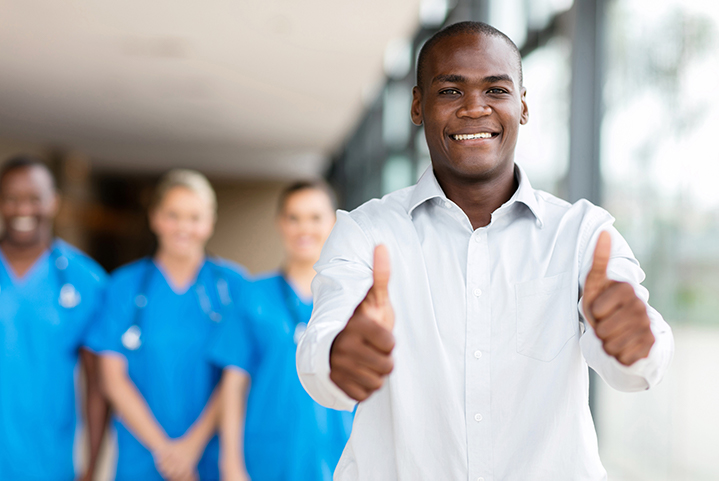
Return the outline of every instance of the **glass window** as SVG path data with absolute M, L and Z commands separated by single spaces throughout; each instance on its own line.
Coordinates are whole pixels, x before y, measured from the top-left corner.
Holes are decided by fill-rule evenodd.
M 673 363 L 663 382 L 643 393 L 618 393 L 601 382 L 598 387 L 597 417 L 600 453 L 611 478 L 620 480 L 719 479 L 719 464 L 715 461 L 719 439 L 719 414 L 715 408 L 719 398 L 719 200 L 719 148 L 716 140 L 719 133 L 719 91 L 716 87 L 719 62 L 719 3 L 707 0 L 669 0 L 662 2 L 643 0 L 616 0 L 610 4 L 607 20 L 607 75 L 603 93 L 605 111 L 601 136 L 601 157 L 604 186 L 604 205 L 616 218 L 616 226 L 629 242 L 646 273 L 652 303 L 672 326 L 676 345 Z
M 524 83 L 527 90 L 527 100 L 529 112 L 529 122 L 521 127 L 516 152 L 516 161 L 526 172 L 533 186 L 560 196 L 564 194 L 561 184 L 568 170 L 569 145 L 569 119 L 571 68 L 570 64 L 571 44 L 565 37 L 556 36 L 547 43 L 524 58 Z

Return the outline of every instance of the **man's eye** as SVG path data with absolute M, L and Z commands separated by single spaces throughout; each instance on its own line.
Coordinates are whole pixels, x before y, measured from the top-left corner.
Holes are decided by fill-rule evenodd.
M 451 88 L 447 88 L 449 89 L 444 89 L 439 92 L 441 96 L 442 95 L 457 95 L 460 93 L 457 89 Z
M 504 94 L 508 92 L 504 89 L 500 88 L 492 88 L 488 90 L 488 93 L 493 94 Z

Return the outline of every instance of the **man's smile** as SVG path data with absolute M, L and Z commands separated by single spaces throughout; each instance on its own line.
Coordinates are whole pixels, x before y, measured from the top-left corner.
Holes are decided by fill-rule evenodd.
M 479 139 L 489 139 L 499 134 L 488 132 L 476 132 L 478 133 L 460 134 L 454 134 L 450 135 L 451 138 L 458 141 L 463 141 Z
M 29 232 L 33 230 L 37 227 L 38 223 L 36 218 L 31 216 L 19 216 L 13 218 L 9 223 L 11 228 L 16 231 L 21 232 Z

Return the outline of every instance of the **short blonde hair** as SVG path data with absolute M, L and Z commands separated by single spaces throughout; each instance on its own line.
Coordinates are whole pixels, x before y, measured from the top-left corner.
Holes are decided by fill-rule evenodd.
M 154 192 L 149 208 L 153 210 L 158 207 L 168 192 L 174 188 L 179 187 L 185 188 L 193 192 L 208 201 L 214 214 L 216 212 L 217 204 L 216 194 L 210 182 L 204 175 L 197 171 L 186 169 L 173 169 L 164 174 L 159 180 Z

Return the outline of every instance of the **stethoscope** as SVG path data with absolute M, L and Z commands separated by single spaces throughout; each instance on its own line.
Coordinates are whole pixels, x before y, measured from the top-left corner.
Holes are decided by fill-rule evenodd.
M 133 351 L 139 349 L 142 344 L 142 312 L 148 303 L 147 292 L 156 269 L 151 258 L 147 258 L 146 262 L 146 266 L 138 292 L 134 299 L 135 308 L 133 314 L 133 320 L 131 326 L 121 335 L 121 342 L 126 349 Z M 215 282 L 217 294 L 223 309 L 230 305 L 232 302 L 227 281 L 219 268 L 212 263 L 207 261 Z M 198 296 L 200 306 L 204 313 L 214 322 L 219 323 L 222 319 L 222 313 L 213 310 L 212 303 L 204 286 L 199 280 L 199 272 L 198 274 L 198 280 L 195 285 L 195 290 Z
M 57 274 L 58 283 L 60 287 L 60 291 L 58 299 L 58 304 L 62 307 L 68 309 L 76 307 L 81 302 L 81 296 L 73 284 L 69 282 L 66 270 L 69 265 L 69 261 L 67 257 L 63 255 L 58 247 L 55 244 L 50 251 L 50 255 L 51 269 L 53 265 Z
M 69 265 L 69 261 L 66 256 L 65 257 L 55 245 L 51 252 L 51 260 L 56 270 L 58 278 L 59 284 L 61 286 L 59 296 L 58 302 L 61 307 L 69 309 L 75 307 L 80 303 L 81 299 L 80 293 L 76 289 L 73 284 L 69 282 L 66 270 Z
M 287 276 L 284 272 L 281 272 L 282 282 L 281 282 L 285 304 L 291 316 L 295 326 L 293 337 L 295 344 L 298 344 L 307 327 L 307 322 L 304 321 L 298 310 L 297 295 L 293 293 L 292 289 Z

